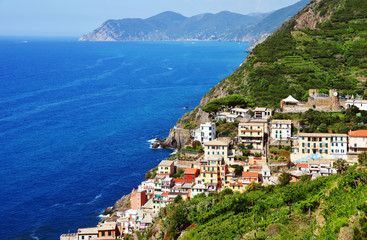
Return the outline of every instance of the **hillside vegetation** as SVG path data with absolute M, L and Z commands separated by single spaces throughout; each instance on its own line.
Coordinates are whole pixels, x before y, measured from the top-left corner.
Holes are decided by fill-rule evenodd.
M 153 236 L 157 239 L 177 239 L 181 234 L 181 239 L 323 239 L 337 239 L 342 236 L 353 237 L 357 239 L 365 239 L 366 234 L 367 188 L 367 171 L 353 167 L 341 175 L 336 175 L 329 177 L 321 177 L 311 181 L 306 177 L 299 182 L 265 187 L 255 190 L 260 186 L 255 186 L 243 194 L 228 189 L 218 194 L 213 194 L 207 197 L 200 195 L 189 201 L 183 201 L 176 198 L 176 203 L 172 203 L 160 211 L 159 217 L 151 227 L 142 234 L 141 239 L 149 239 Z
M 200 110 L 206 103 L 212 99 L 232 94 L 240 94 L 260 106 L 279 107 L 281 99 L 291 95 L 300 100 L 305 95 L 307 90 L 315 88 L 324 89 L 339 89 L 351 95 L 362 94 L 367 90 L 367 0 L 317 0 L 310 3 L 301 11 L 287 22 L 264 42 L 256 47 L 241 66 L 231 75 L 223 80 L 206 94 L 201 102 L 199 107 L 184 116 L 178 123 L 197 122 L 200 115 L 205 114 Z

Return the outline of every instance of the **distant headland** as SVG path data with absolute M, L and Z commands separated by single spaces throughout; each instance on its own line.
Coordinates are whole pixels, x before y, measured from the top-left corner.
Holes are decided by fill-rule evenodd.
M 186 17 L 178 13 L 167 11 L 146 19 L 134 18 L 129 18 L 117 20 L 107 20 L 98 28 L 91 32 L 80 37 L 79 41 L 225 41 L 248 42 L 253 43 L 265 34 L 267 36 L 280 26 L 284 22 L 304 7 L 311 0 L 302 0 L 295 4 L 270 13 L 260 13 L 245 15 L 224 11 L 214 14 L 207 13 L 197 15 L 190 17 Z

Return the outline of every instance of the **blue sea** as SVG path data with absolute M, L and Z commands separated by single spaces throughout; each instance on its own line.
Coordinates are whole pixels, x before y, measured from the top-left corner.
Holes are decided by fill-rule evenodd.
M 95 226 L 100 220 L 99 215 L 123 195 L 127 194 L 143 180 L 145 173 L 171 154 L 172 150 L 151 150 L 149 139 L 167 137 L 170 130 L 181 116 L 199 104 L 201 97 L 222 79 L 232 73 L 245 59 L 247 43 L 209 42 L 78 42 L 74 39 L 51 39 L 1 38 L 0 44 L 0 239 L 58 239 L 62 233 L 76 232 L 78 228 Z

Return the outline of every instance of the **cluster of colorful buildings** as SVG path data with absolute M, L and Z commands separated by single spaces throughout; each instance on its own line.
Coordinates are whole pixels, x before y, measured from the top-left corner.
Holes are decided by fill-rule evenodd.
M 274 166 L 287 166 L 287 164 L 275 164 L 269 162 L 270 150 L 271 146 L 286 146 L 291 149 L 290 160 L 294 166 L 290 169 L 285 169 L 290 175 L 290 182 L 298 182 L 302 176 L 307 175 L 312 179 L 322 176 L 328 176 L 337 173 L 332 164 L 339 159 L 343 159 L 349 164 L 357 163 L 357 155 L 362 152 L 367 151 L 367 130 L 352 131 L 347 134 L 315 133 L 301 133 L 293 134 L 293 127 L 299 128 L 298 123 L 288 120 L 270 120 L 272 113 L 271 109 L 265 108 L 256 108 L 250 113 L 249 109 L 234 108 L 229 113 L 222 113 L 216 116 L 216 120 L 239 121 L 237 137 L 233 138 L 217 138 L 216 133 L 216 124 L 212 122 L 203 123 L 192 134 L 193 139 L 201 142 L 205 152 L 193 161 L 182 164 L 183 160 L 162 160 L 158 166 L 155 177 L 142 182 L 137 189 L 131 192 L 130 209 L 120 210 L 107 220 L 93 228 L 80 228 L 77 233 L 61 235 L 60 240 L 68 239 L 73 240 L 91 239 L 108 240 L 146 229 L 158 215 L 159 211 L 180 196 L 183 200 L 194 198 L 197 194 L 207 194 L 211 192 L 218 192 L 228 188 L 234 191 L 245 192 L 248 185 L 255 183 L 265 185 L 278 184 L 279 171 L 274 171 Z M 243 151 L 237 147 L 241 144 L 242 148 L 249 149 L 251 153 L 247 161 L 240 161 Z M 178 178 L 172 177 L 179 169 L 183 169 L 183 175 Z

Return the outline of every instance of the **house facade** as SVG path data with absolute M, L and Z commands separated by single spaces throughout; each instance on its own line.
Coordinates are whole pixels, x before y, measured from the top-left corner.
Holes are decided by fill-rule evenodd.
M 289 141 L 292 135 L 292 121 L 290 120 L 272 120 L 270 125 L 271 129 L 271 133 L 270 134 L 271 139 L 277 141 Z
M 217 140 L 213 140 L 215 141 L 210 141 L 205 143 L 204 146 L 204 154 L 205 152 L 204 159 L 207 160 L 213 157 L 218 157 L 222 159 L 226 162 L 229 162 L 228 156 L 228 152 L 229 144 L 225 142 Z
M 357 155 L 363 152 L 367 151 L 367 130 L 359 130 L 357 131 L 352 131 L 348 133 L 349 138 L 349 142 L 348 144 L 349 150 L 348 154 L 355 155 Z
M 194 131 L 194 139 L 195 141 L 199 141 L 203 144 L 209 141 L 216 139 L 216 124 L 211 122 L 208 122 L 204 124 L 200 124 L 200 128 Z
M 367 100 L 358 100 L 350 99 L 345 102 L 345 105 L 346 109 L 353 107 L 351 106 L 356 106 L 358 109 L 362 110 L 367 111 Z
M 267 135 L 267 122 L 247 122 L 243 123 L 239 123 L 238 132 L 238 141 L 243 144 L 246 145 L 252 145 L 254 149 L 259 150 L 263 150 Z
M 262 119 L 266 120 L 270 119 L 270 118 L 272 115 L 272 110 L 269 108 L 256 107 L 254 111 L 254 116 L 252 116 L 256 119 Z
M 136 190 L 134 189 L 131 194 L 131 208 L 135 210 L 141 210 L 141 207 L 145 204 L 146 200 L 146 194 L 144 190 Z
M 191 168 L 186 168 L 184 174 L 184 182 L 187 183 L 194 183 L 197 176 L 198 177 L 199 175 L 199 169 Z
M 158 173 L 160 175 L 167 175 L 171 176 L 174 172 L 174 162 L 172 161 L 167 160 L 163 160 L 163 162 L 162 160 L 158 166 L 157 174 Z

